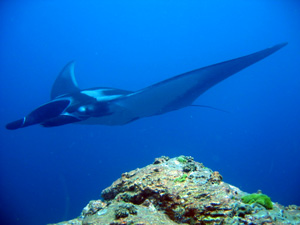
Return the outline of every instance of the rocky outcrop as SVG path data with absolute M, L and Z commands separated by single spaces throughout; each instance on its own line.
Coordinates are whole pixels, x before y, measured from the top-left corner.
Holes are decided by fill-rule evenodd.
M 154 163 L 143 168 L 124 173 L 121 178 L 117 180 L 109 187 L 102 191 L 103 200 L 93 200 L 85 207 L 79 217 L 69 221 L 58 223 L 60 225 L 86 225 L 90 224 L 109 225 L 134 224 L 144 225 L 153 224 L 157 225 L 164 224 L 265 224 L 300 224 L 300 207 L 294 206 L 284 207 L 277 203 L 270 203 L 272 207 L 267 207 L 258 201 L 247 201 L 253 204 L 246 204 L 241 199 L 248 194 L 235 187 L 222 181 L 222 177 L 219 172 L 213 171 L 202 164 L 194 161 L 192 157 L 185 156 L 169 159 L 169 157 L 162 156 L 162 157 L 155 159 Z

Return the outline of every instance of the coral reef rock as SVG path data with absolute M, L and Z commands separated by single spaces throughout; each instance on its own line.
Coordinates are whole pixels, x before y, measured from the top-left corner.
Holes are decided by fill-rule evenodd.
M 222 177 L 219 172 L 213 171 L 202 164 L 194 161 L 192 157 L 186 156 L 181 156 L 171 159 L 168 157 L 163 156 L 155 159 L 154 163 L 143 168 L 124 173 L 121 178 L 117 180 L 109 187 L 102 191 L 102 196 L 103 200 L 93 200 L 85 207 L 79 217 L 69 221 L 58 223 L 58 225 L 89 225 L 93 224 L 106 225 L 119 225 L 123 224 L 134 225 L 146 225 L 151 224 L 155 225 L 190 224 L 283 224 L 300 224 L 300 207 L 293 205 L 285 207 L 277 203 L 271 203 L 272 207 L 265 208 L 263 205 L 253 201 L 247 204 L 242 201 L 242 197 L 248 194 L 233 186 L 222 181 Z

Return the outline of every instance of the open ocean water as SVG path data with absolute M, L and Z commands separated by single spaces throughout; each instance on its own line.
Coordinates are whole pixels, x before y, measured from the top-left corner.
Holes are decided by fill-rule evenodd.
M 249 193 L 261 190 L 275 202 L 300 205 L 300 6 L 299 1 L 283 0 L 226 0 L 181 0 L 122 1 L 110 0 L 89 1 L 71 0 L 3 0 L 0 4 L 0 119 L 1 123 L 0 134 L 0 225 L 37 225 L 57 222 L 77 217 L 89 200 L 100 198 L 101 190 L 108 186 L 124 172 L 152 163 L 155 157 L 163 155 L 174 157 L 182 154 L 191 156 L 208 167 L 221 173 L 225 181 Z M 217 85 L 198 98 L 195 103 L 223 109 L 230 113 L 203 108 L 190 107 L 159 116 L 142 119 L 126 125 L 111 127 L 107 126 L 69 125 L 47 129 L 37 125 L 14 131 L 5 130 L 5 124 L 22 117 L 38 106 L 48 101 L 52 84 L 65 64 L 71 60 L 76 60 L 75 72 L 80 87 L 85 88 L 101 86 L 113 87 L 128 90 L 136 90 L 181 73 L 262 50 L 282 42 L 290 42 L 285 48 Z

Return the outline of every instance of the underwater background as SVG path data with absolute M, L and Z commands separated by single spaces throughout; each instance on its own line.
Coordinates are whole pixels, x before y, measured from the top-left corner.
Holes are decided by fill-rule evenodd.
M 206 166 L 221 173 L 225 181 L 249 193 L 260 190 L 282 205 L 294 204 L 300 205 L 300 25 L 300 3 L 296 0 L 226 0 L 186 0 L 182 1 L 170 0 L 119 1 L 113 0 L 92 1 L 68 0 L 22 0 L 6 0 L 0 2 L 0 98 L 1 102 L 0 113 L 1 122 L 0 135 L 0 223 L 10 225 L 34 225 L 52 223 L 77 217 L 85 205 L 92 199 L 99 199 L 101 191 L 127 171 L 152 163 L 155 157 L 166 155 L 172 157 L 183 154 L 190 155 Z M 5 124 L 22 117 L 49 100 L 52 83 L 66 63 L 72 60 L 76 61 L 75 72 L 80 88 L 101 87 L 111 87 L 129 90 L 137 90 L 184 72 L 245 55 L 270 47 L 281 42 L 290 42 L 285 48 L 220 83 L 198 98 L 195 103 L 219 108 L 230 113 L 205 108 L 189 107 L 162 115 L 139 120 L 123 126 L 94 126 L 73 124 L 54 128 L 44 128 L 39 125 L 13 131 L 5 130 Z

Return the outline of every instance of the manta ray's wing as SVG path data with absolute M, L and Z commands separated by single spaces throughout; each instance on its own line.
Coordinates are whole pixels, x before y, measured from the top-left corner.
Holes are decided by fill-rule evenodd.
M 141 90 L 128 95 L 125 97 L 117 100 L 117 104 L 121 107 L 126 109 L 133 115 L 138 118 L 156 115 L 164 113 L 191 105 L 194 100 L 207 90 L 218 83 L 232 75 L 272 54 L 286 45 L 288 43 L 282 43 L 249 55 L 216 64 L 185 73 L 166 80 L 153 85 Z
M 80 89 L 78 87 L 77 82 L 75 78 L 74 72 L 74 68 L 75 62 L 73 61 L 71 61 L 64 67 L 56 79 L 52 87 L 51 94 L 51 100 L 53 100 L 55 98 L 65 94 L 72 94 L 80 91 Z

